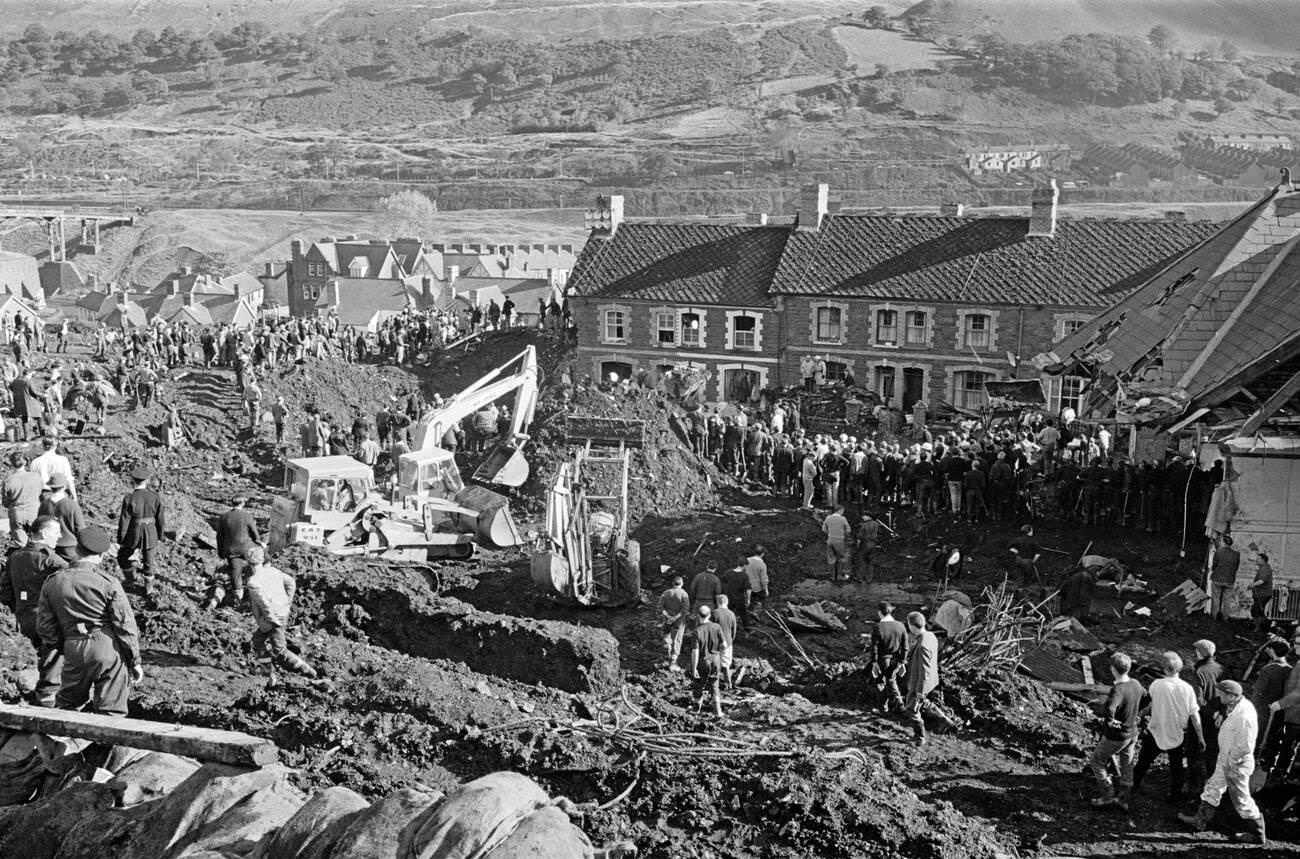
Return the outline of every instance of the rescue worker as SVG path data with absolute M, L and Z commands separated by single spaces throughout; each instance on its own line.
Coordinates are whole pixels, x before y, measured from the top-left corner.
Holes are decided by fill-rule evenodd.
M 77 559 L 77 534 L 85 523 L 79 503 L 68 492 L 69 486 L 66 476 L 57 472 L 50 478 L 49 487 L 50 493 L 42 503 L 39 509 L 39 516 L 54 516 L 61 523 L 61 533 L 55 544 L 55 550 L 64 560 L 70 563 Z
M 44 646 L 61 652 L 64 660 L 61 685 L 55 700 L 59 708 L 77 710 L 85 708 L 100 714 L 126 716 L 129 682 L 140 683 L 144 676 L 136 620 L 119 580 L 99 568 L 103 557 L 112 547 L 108 532 L 93 524 L 77 531 L 77 561 L 49 577 L 42 588 L 38 608 L 37 626 Z
M 0 574 L 0 601 L 12 608 L 20 630 L 36 649 L 38 678 L 31 700 L 38 706 L 54 708 L 56 694 L 59 688 L 63 657 L 57 649 L 46 646 L 42 640 L 37 627 L 38 604 L 43 584 L 48 577 L 68 566 L 67 561 L 55 554 L 53 547 L 61 533 L 60 523 L 55 517 L 45 516 L 37 519 L 30 529 L 30 537 L 27 544 L 10 552 L 5 568 Z
M 896 620 L 893 616 L 895 608 L 892 603 L 885 601 L 879 604 L 880 618 L 871 634 L 871 645 L 870 660 L 877 690 L 885 697 L 884 709 L 887 713 L 892 709 L 903 709 L 904 702 L 898 683 L 898 679 L 904 667 L 907 654 L 907 630 L 903 623 Z
M 124 497 L 119 515 L 117 536 L 119 544 L 118 561 L 127 585 L 133 585 L 135 581 L 133 557 L 138 551 L 145 593 L 153 592 L 156 551 L 165 529 L 164 514 L 161 497 L 146 485 L 152 474 L 146 465 L 138 464 L 128 473 L 134 484 L 133 490 Z
M 679 663 L 680 654 L 690 607 L 690 600 L 683 586 L 683 576 L 677 575 L 672 578 L 672 585 L 660 595 L 658 606 L 661 616 L 662 639 L 666 650 L 669 670 L 679 672 L 683 670 Z
M 849 581 L 852 568 L 848 540 L 852 532 L 844 513 L 844 505 L 836 505 L 831 513 L 823 520 L 822 529 L 826 537 L 826 553 L 829 577 L 832 582 L 841 581 L 841 570 L 844 574 L 843 581 Z
M 1032 525 L 1024 525 L 1021 529 L 1021 535 L 1011 542 L 1009 549 L 1013 557 L 1013 565 L 1022 585 L 1027 587 L 1031 584 L 1038 584 L 1042 582 L 1037 568 L 1037 564 L 1041 557 L 1041 551 L 1037 543 L 1034 539 L 1034 530 Z
M 264 549 L 255 545 L 246 550 L 246 557 L 251 571 L 247 583 L 251 611 L 256 624 L 252 642 L 254 654 L 266 653 L 271 660 L 272 684 L 276 679 L 275 668 L 279 667 L 315 679 L 319 672 L 290 649 L 284 632 L 297 586 L 293 577 L 266 563 Z
M 924 715 L 927 710 L 946 723 L 950 729 L 955 726 L 935 708 L 929 697 L 939 686 L 938 641 L 934 633 L 927 630 L 925 616 L 919 612 L 911 612 L 907 619 L 910 652 L 907 671 L 907 696 L 905 704 L 908 720 L 912 725 L 915 743 L 919 746 L 924 745 L 926 738 Z
M 720 685 L 722 669 L 721 663 L 724 641 L 723 631 L 711 618 L 712 611 L 708 605 L 700 605 L 697 610 L 698 620 L 694 633 L 694 642 L 691 655 L 692 673 L 697 697 L 697 710 L 702 709 L 705 700 L 711 696 L 714 706 L 714 716 L 722 718 Z
M 39 512 L 41 498 L 46 482 L 42 476 L 30 468 L 30 456 L 24 452 L 16 452 L 9 458 L 14 470 L 5 480 L 3 486 L 3 500 L 8 513 L 11 532 L 26 531 L 31 527 Z
M 52 436 L 45 436 L 42 440 L 43 453 L 32 460 L 30 464 L 30 469 L 40 475 L 47 486 L 56 474 L 62 475 L 66 480 L 66 485 L 68 492 L 73 498 L 77 497 L 75 478 L 70 462 L 67 457 L 59 453 L 57 439 Z
M 1250 792 L 1250 779 L 1255 767 L 1254 751 L 1259 731 L 1255 707 L 1244 698 L 1241 685 L 1234 680 L 1221 680 L 1215 685 L 1225 716 L 1218 732 L 1218 755 L 1214 771 L 1203 790 L 1199 809 L 1193 814 L 1180 814 L 1178 818 L 1196 831 L 1204 831 L 1214 817 L 1223 796 L 1226 792 L 1246 829 L 1235 836 L 1238 841 L 1262 845 L 1266 843 L 1264 819 Z
M 255 520 L 246 509 L 247 496 L 237 495 L 232 500 L 232 507 L 219 518 L 216 529 L 216 536 L 218 557 L 226 561 L 231 595 L 236 604 L 243 601 L 248 568 L 247 554 L 250 549 L 263 543 Z M 217 602 L 222 601 L 219 594 Z
M 862 582 L 871 582 L 874 576 L 874 553 L 876 549 L 879 534 L 880 524 L 869 510 L 864 510 L 855 535 L 856 541 L 853 555 L 855 576 Z

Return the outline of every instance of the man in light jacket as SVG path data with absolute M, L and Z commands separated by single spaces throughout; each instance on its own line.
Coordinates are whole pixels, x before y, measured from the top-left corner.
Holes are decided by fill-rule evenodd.
M 272 681 L 275 681 L 275 666 L 313 678 L 318 676 L 314 668 L 289 649 L 285 633 L 296 584 L 294 578 L 265 563 L 265 554 L 261 546 L 254 545 L 244 551 L 251 573 L 245 585 L 249 596 L 251 611 L 256 624 L 252 642 L 254 654 L 268 653 L 272 664 Z
M 1218 810 L 1219 803 L 1226 792 L 1246 829 L 1235 836 L 1241 842 L 1263 845 L 1266 841 L 1265 826 L 1262 814 L 1250 793 L 1250 778 L 1255 768 L 1254 751 L 1258 733 L 1258 722 L 1254 706 L 1244 698 L 1241 684 L 1231 680 L 1220 680 L 1216 687 L 1225 715 L 1218 736 L 1218 755 L 1214 772 L 1205 784 L 1198 811 L 1192 815 L 1180 814 L 1179 818 L 1196 832 L 1206 829 Z
M 905 706 L 917 746 L 924 745 L 926 738 L 924 715 L 927 710 L 951 729 L 955 727 L 927 698 L 939 687 L 938 644 L 937 637 L 926 629 L 926 618 L 919 612 L 911 612 L 907 618 L 908 634 L 910 638 L 907 677 L 907 695 Z

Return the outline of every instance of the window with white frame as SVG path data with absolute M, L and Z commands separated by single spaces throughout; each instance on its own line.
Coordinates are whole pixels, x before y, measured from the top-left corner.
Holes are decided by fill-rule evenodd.
M 1091 317 L 1086 314 L 1063 314 L 1055 316 L 1054 336 L 1053 343 L 1059 342 L 1076 333 L 1090 321 Z
M 614 308 L 603 311 L 603 336 L 604 342 L 626 342 L 627 334 L 628 314 L 624 309 Z
M 954 405 L 968 409 L 977 409 L 983 406 L 987 399 L 984 383 L 994 378 L 993 374 L 985 372 L 972 370 L 954 371 Z
M 661 346 L 672 346 L 677 344 L 678 317 L 676 312 L 664 310 L 654 311 L 656 335 L 656 343 Z
M 756 316 L 745 314 L 735 314 L 729 319 L 731 327 L 729 348 L 740 350 L 747 350 L 754 351 L 758 350 L 758 320 Z
M 973 313 L 965 316 L 963 329 L 965 345 L 969 348 L 980 349 L 988 349 L 991 344 L 991 320 L 989 316 L 984 314 Z
M 702 317 L 699 312 L 687 311 L 680 314 L 681 345 L 691 347 L 700 347 L 702 343 Z
M 302 288 L 302 300 L 310 300 L 311 296 L 311 286 L 305 283 Z
M 905 312 L 905 346 L 926 346 L 929 342 L 929 316 L 926 311 L 918 310 L 910 310 Z
M 307 264 L 308 276 L 323 277 L 327 275 L 326 266 L 324 262 L 310 262 Z
M 1087 380 L 1083 377 L 1065 375 L 1067 376 L 1043 376 L 1043 385 L 1047 401 L 1047 411 L 1051 414 L 1058 414 L 1066 408 L 1072 408 L 1076 413 L 1080 413 Z
M 816 343 L 833 343 L 837 344 L 843 342 L 845 329 L 844 308 L 838 305 L 822 305 L 814 308 L 814 325 L 813 338 Z
M 898 310 L 885 308 L 876 311 L 876 322 L 875 341 L 877 346 L 897 346 L 899 341 Z

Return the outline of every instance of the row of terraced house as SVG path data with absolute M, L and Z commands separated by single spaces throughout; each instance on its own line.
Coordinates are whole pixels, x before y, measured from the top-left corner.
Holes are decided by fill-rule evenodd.
M 568 290 L 578 332 L 581 370 L 598 378 L 667 370 L 686 362 L 710 372 L 708 400 L 735 401 L 767 389 L 801 384 L 801 362 L 811 355 L 825 359 L 830 382 L 849 376 L 896 408 L 908 411 L 919 401 L 978 409 L 985 401 L 985 381 L 1039 376 L 1030 359 L 1060 341 L 1214 233 L 1216 224 L 1178 219 L 1058 219 L 1058 190 L 1054 182 L 1034 190 L 1027 217 L 863 214 L 836 211 L 826 184 L 803 190 L 797 216 L 779 224 L 758 216 L 748 223 L 640 222 L 624 218 L 622 197 L 602 197 L 589 217 L 590 235 L 569 279 Z M 1043 375 L 1049 411 L 1079 405 L 1082 378 Z

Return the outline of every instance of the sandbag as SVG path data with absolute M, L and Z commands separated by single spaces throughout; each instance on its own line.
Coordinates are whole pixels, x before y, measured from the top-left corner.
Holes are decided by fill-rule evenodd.
M 107 785 L 119 795 L 118 806 L 126 808 L 164 797 L 197 771 L 201 765 L 193 759 L 160 752 L 148 752 L 119 768 Z
M 550 802 L 548 795 L 531 779 L 514 772 L 496 772 L 460 786 L 447 795 L 442 803 L 429 809 L 416 820 L 402 839 L 398 854 L 401 859 L 479 859 L 506 839 L 522 819 Z
M 302 807 L 304 796 L 287 781 L 283 780 L 266 786 L 244 797 L 217 818 L 190 832 L 185 839 L 172 847 L 161 859 L 189 859 L 205 852 L 231 853 L 246 857 L 261 842 L 284 825 Z
M 486 854 L 484 859 L 592 859 L 594 850 L 586 835 L 571 822 L 567 814 L 554 806 L 546 806 L 526 817 L 506 840 Z
M 0 806 L 20 805 L 31 800 L 41 788 L 46 776 L 46 765 L 41 755 L 32 747 L 25 758 L 0 764 Z
M 366 800 L 352 790 L 342 787 L 332 787 L 315 794 L 282 826 L 260 844 L 254 854 L 259 859 L 277 859 L 281 857 L 297 857 L 303 859 L 304 848 L 316 837 L 325 835 L 331 826 L 343 819 L 347 825 L 358 812 L 370 807 Z M 341 828 L 334 833 L 334 841 L 343 833 Z
M 330 859 L 397 859 L 402 832 L 424 812 L 444 800 L 441 792 L 426 793 L 410 789 L 402 789 L 380 799 L 352 820 L 336 843 Z
M 306 799 L 288 783 L 288 770 L 281 765 L 252 770 L 207 762 L 163 799 L 138 807 L 139 812 L 149 814 L 146 825 L 124 853 L 121 859 L 162 859 L 199 840 L 204 828 L 214 822 L 251 795 L 270 788 L 273 792 L 265 798 L 274 799 L 277 790 L 284 802 L 276 803 L 281 815 L 269 829 L 279 828 Z

